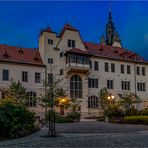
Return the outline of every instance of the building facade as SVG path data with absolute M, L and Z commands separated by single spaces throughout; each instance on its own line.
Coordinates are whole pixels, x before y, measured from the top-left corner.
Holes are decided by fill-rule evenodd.
M 122 46 L 120 38 L 115 28 L 114 24 L 112 20 L 111 12 L 109 12 L 109 16 L 108 21 L 106 27 L 106 36 L 102 35 L 99 43 L 85 42 L 82 38 L 79 31 L 72 26 L 68 24 L 65 25 L 59 34 L 53 32 L 51 28 L 44 29 L 40 32 L 39 41 L 39 50 L 30 49 L 26 49 L 4 45 L 0 45 L 0 87 L 6 87 L 11 84 L 12 80 L 16 81 L 20 81 L 27 89 L 30 94 L 30 99 L 32 95 L 38 96 L 45 93 L 42 80 L 50 81 L 54 77 L 62 80 L 61 85 L 66 91 L 69 97 L 77 99 L 79 103 L 79 110 L 83 117 L 90 116 L 97 116 L 102 113 L 99 104 L 99 93 L 100 89 L 106 87 L 111 94 L 114 95 L 116 100 L 120 100 L 121 95 L 126 92 L 132 92 L 137 94 L 143 101 L 138 108 L 148 107 L 147 105 L 148 97 L 148 63 L 141 57 L 135 53 L 124 48 Z M 31 104 L 33 109 L 40 114 L 45 110 L 38 105 Z M 1 98 L 3 95 L 1 92 Z

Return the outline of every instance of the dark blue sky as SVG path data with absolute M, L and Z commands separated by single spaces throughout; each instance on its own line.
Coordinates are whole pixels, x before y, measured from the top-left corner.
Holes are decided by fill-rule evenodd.
M 15 45 L 25 47 L 38 47 L 38 39 L 39 33 L 41 29 L 46 27 L 49 25 L 54 31 L 58 33 L 62 28 L 65 23 L 69 23 L 79 30 L 82 36 L 85 41 L 98 42 L 100 41 L 100 37 L 105 30 L 105 26 L 107 21 L 110 4 L 110 1 L 102 2 L 97 1 L 89 2 L 83 2 L 85 1 L 77 2 L 53 2 L 49 1 L 43 2 L 37 2 L 0 2 L 0 43 L 5 44 Z M 115 26 L 119 34 L 122 41 L 123 47 L 127 48 L 139 54 L 148 60 L 148 2 L 133 2 L 131 1 L 121 2 L 113 1 L 112 4 L 112 15 Z

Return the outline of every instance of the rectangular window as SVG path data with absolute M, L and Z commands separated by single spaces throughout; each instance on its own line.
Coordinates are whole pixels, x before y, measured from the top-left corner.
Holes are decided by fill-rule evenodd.
M 48 84 L 52 84 L 53 82 L 53 74 L 48 74 Z
M 92 61 L 90 61 L 90 69 L 92 69 Z
M 107 89 L 113 89 L 114 88 L 113 85 L 113 80 L 107 80 Z
M 145 83 L 139 82 L 137 82 L 137 90 L 140 91 L 146 91 L 146 87 Z
M 115 64 L 113 63 L 111 63 L 111 72 L 115 72 Z
M 140 75 L 140 68 L 141 67 L 137 66 L 137 75 Z
M 131 72 L 130 65 L 127 65 L 127 74 L 130 74 Z
M 8 81 L 9 79 L 9 70 L 4 69 L 3 72 L 3 81 Z
M 74 48 L 75 46 L 75 40 L 72 40 L 68 39 L 68 47 L 70 47 Z
M 49 45 L 53 45 L 53 40 L 52 39 L 48 39 L 48 43 Z
M 142 67 L 142 76 L 145 76 L 145 67 Z
M 130 81 L 121 81 L 121 89 L 124 90 L 130 90 Z
M 121 65 L 121 73 L 124 74 L 124 65 Z
M 40 83 L 41 79 L 41 74 L 39 73 L 35 73 L 35 83 Z
M 98 88 L 98 79 L 93 79 L 89 78 L 88 81 L 88 87 L 91 88 Z
M 109 72 L 109 70 L 108 63 L 105 63 L 105 72 Z
M 60 75 L 63 75 L 63 69 L 60 70 Z
M 94 70 L 97 71 L 98 71 L 99 68 L 98 61 L 94 61 Z
M 28 72 L 24 71 L 22 71 L 22 82 L 28 82 Z
M 48 62 L 49 64 L 53 64 L 53 59 L 52 58 L 48 58 Z
M 60 52 L 60 57 L 63 57 L 63 52 Z

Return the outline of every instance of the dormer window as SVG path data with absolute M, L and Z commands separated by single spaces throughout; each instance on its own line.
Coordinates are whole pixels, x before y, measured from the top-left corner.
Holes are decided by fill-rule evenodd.
M 4 58 L 9 58 L 9 56 L 6 50 L 5 53 L 3 55 Z
M 19 54 L 23 54 L 23 51 L 21 47 L 18 51 Z
M 48 43 L 49 45 L 53 45 L 53 40 L 52 39 L 48 39 Z
M 75 46 L 75 40 L 72 40 L 68 39 L 68 47 L 70 47 L 74 48 Z

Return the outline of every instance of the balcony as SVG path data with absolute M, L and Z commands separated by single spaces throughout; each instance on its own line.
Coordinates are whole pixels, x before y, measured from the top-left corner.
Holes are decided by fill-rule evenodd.
M 72 72 L 87 73 L 90 71 L 90 58 L 88 56 L 71 54 L 67 56 L 66 71 L 68 73 Z

